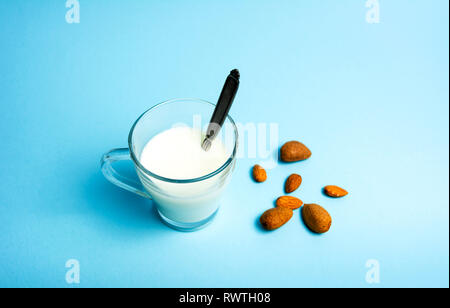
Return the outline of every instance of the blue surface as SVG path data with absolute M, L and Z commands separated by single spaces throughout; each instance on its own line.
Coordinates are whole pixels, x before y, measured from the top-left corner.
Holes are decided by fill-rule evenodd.
M 0 188 L 0 287 L 75 286 L 87 287 L 134 286 L 161 287 L 332 287 L 449 287 L 449 80 L 448 1 L 380 1 L 381 24 L 367 24 L 365 1 L 356 1 L 142 1 L 80 0 L 80 24 L 65 23 L 65 1 L 0 1 L 0 98 L 2 109 L 0 116 L 1 157 Z M 210 227 L 195 233 L 179 233 L 161 224 L 149 202 L 115 187 L 104 179 L 99 170 L 99 157 L 110 148 L 126 146 L 128 130 L 138 115 L 155 104 L 174 97 L 198 97 L 215 102 L 228 70 L 239 67 L 243 80 L 231 114 L 240 123 L 279 123 L 280 143 L 298 138 L 310 147 L 314 155 L 307 161 L 295 164 L 281 164 L 269 171 L 269 180 L 257 185 L 249 177 L 249 170 L 259 159 L 240 158 L 219 215 Z M 272 233 L 263 232 L 257 225 L 258 218 L 282 192 L 283 181 L 292 171 L 302 174 L 304 182 L 296 197 L 323 205 L 333 217 L 332 230 L 323 236 L 312 235 L 304 226 L 297 210 L 289 224 Z M 81 267 L 80 285 L 66 284 L 66 260 L 78 259 Z M 351 191 L 348 197 L 336 200 L 323 196 L 320 189 L 327 184 L 339 184 Z M 379 260 L 381 284 L 368 284 L 365 279 L 368 259 Z

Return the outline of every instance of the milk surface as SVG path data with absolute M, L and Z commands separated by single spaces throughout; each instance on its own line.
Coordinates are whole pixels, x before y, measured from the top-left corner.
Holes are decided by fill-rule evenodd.
M 204 151 L 201 146 L 204 136 L 200 130 L 189 127 L 176 127 L 162 132 L 155 136 L 147 143 L 142 152 L 140 158 L 140 162 L 145 168 L 153 173 L 166 178 L 175 179 L 194 179 L 208 174 L 218 169 L 225 163 L 229 156 L 224 145 L 219 138 L 215 139 L 209 151 Z
M 157 175 L 175 180 L 195 179 L 209 174 L 222 167 L 231 155 L 219 137 L 214 140 L 209 151 L 204 151 L 201 146 L 204 137 L 201 131 L 190 127 L 176 127 L 162 132 L 150 139 L 143 149 L 139 159 L 141 164 L 148 170 Z M 205 180 L 186 183 L 176 183 L 159 180 L 144 173 L 138 169 L 138 174 L 145 188 L 156 202 L 158 211 L 165 217 L 173 221 L 181 223 L 195 223 L 207 219 L 217 211 L 220 197 L 230 178 L 235 162 L 235 160 L 221 172 Z

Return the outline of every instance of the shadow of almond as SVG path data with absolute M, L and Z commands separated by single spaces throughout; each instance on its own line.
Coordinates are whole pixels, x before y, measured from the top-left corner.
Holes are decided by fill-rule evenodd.
M 262 212 L 259 216 L 258 215 L 254 221 L 254 224 L 257 230 L 262 233 L 269 233 L 274 231 L 270 231 L 263 228 L 260 222 L 260 218 L 262 214 Z

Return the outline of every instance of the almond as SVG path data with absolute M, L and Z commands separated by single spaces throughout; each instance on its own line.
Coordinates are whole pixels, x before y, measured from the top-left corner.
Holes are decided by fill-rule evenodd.
M 316 233 L 324 233 L 328 231 L 331 227 L 332 219 L 329 213 L 323 208 L 319 205 L 315 204 L 305 204 L 302 209 L 302 217 L 304 222 L 308 228 L 312 231 Z
M 255 181 L 258 182 L 262 182 L 266 181 L 267 177 L 267 174 L 264 168 L 263 168 L 259 165 L 255 165 L 253 168 L 252 174 Z
M 274 230 L 280 227 L 290 220 L 293 215 L 293 211 L 290 209 L 282 207 L 277 207 L 268 210 L 262 214 L 260 218 L 260 222 L 264 229 L 269 230 Z
M 334 185 L 329 185 L 324 187 L 324 192 L 329 196 L 334 198 L 338 198 L 346 196 L 349 193 L 344 189 Z
M 303 202 L 299 199 L 295 197 L 291 196 L 282 196 L 278 198 L 276 202 L 277 207 L 287 208 L 293 210 L 300 208 L 303 204 Z
M 311 156 L 311 152 L 303 143 L 296 141 L 291 141 L 286 143 L 281 147 L 280 152 L 280 156 L 282 161 L 287 162 L 292 162 L 299 161 L 307 159 Z
M 291 174 L 287 179 L 285 183 L 285 191 L 286 193 L 290 193 L 294 191 L 300 186 L 302 182 L 302 178 L 300 175 L 296 174 Z

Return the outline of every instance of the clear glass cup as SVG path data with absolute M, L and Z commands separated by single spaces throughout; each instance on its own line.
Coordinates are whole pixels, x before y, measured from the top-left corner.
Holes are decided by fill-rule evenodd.
M 232 118 L 228 116 L 217 138 L 221 138 L 228 152 L 228 158 L 222 166 L 209 174 L 194 179 L 170 179 L 154 173 L 144 167 L 140 162 L 140 156 L 145 146 L 151 138 L 163 131 L 176 126 L 185 125 L 200 129 L 206 127 L 216 105 L 200 99 L 174 99 L 159 104 L 144 112 L 136 121 L 130 131 L 128 141 L 128 148 L 114 149 L 102 156 L 101 169 L 106 179 L 118 186 L 146 198 L 153 199 L 156 205 L 159 215 L 166 224 L 175 229 L 182 231 L 195 231 L 207 225 L 215 216 L 219 208 L 220 198 L 230 179 L 235 166 L 238 143 L 238 133 L 237 128 Z M 118 172 L 113 166 L 115 161 L 131 160 L 134 164 L 140 183 Z M 184 149 L 180 149 L 181 156 Z

